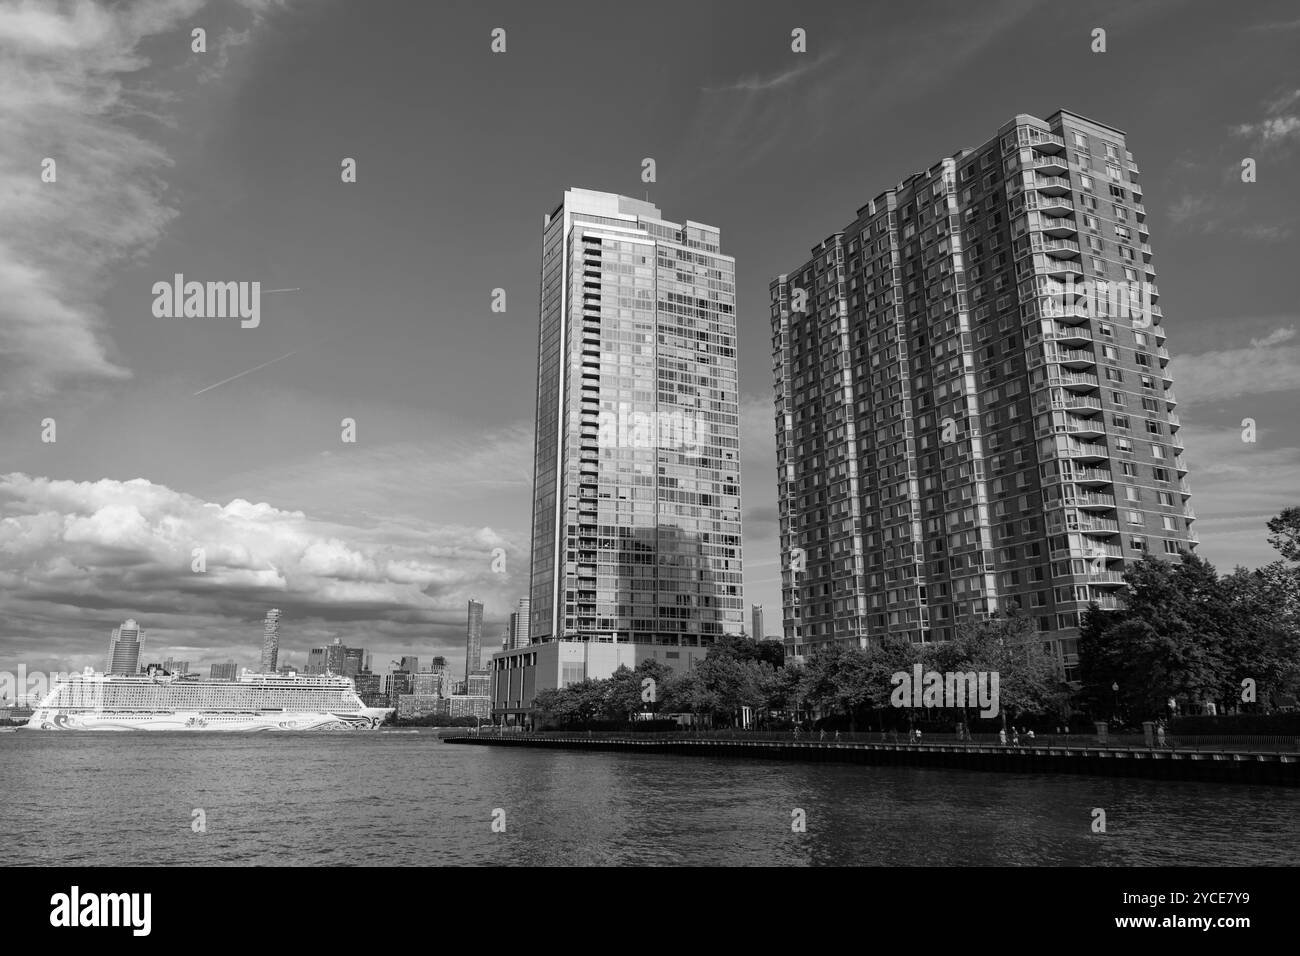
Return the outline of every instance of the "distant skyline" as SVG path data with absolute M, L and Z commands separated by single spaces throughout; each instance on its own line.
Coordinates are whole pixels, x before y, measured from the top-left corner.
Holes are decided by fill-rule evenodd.
M 745 3 L 443 5 L 168 0 L 143 6 L 4 4 L 0 9 L 0 171 L 0 482 L 0 670 L 101 667 L 110 630 L 132 617 L 148 632 L 148 659 L 256 663 L 267 609 L 283 610 L 280 656 L 305 665 L 307 650 L 338 638 L 387 659 L 465 652 L 465 601 L 481 599 L 489 635 L 497 635 L 527 588 L 542 213 L 569 187 L 614 191 L 718 226 L 737 265 L 746 603 L 780 609 L 768 282 L 842 224 L 844 211 L 1023 112 L 1046 115 L 1062 107 L 1121 126 L 1140 161 L 1203 556 L 1224 570 L 1273 560 L 1263 522 L 1300 497 L 1300 313 L 1292 287 L 1299 219 L 1300 83 L 1279 80 L 1300 52 L 1300 20 L 1284 1 L 1235 6 L 1205 2 L 819 4 Z M 231 318 L 155 318 L 152 287 L 178 274 L 200 282 L 260 282 L 264 291 L 257 328 Z M 565 137 L 561 132 L 600 116 L 600 136 Z M 1241 158 L 1257 160 L 1258 182 L 1240 183 Z M 490 30 L 507 29 L 507 52 L 490 53 Z M 808 53 L 790 51 L 792 28 L 807 30 Z M 207 53 L 191 52 L 191 29 L 207 29 Z M 1093 28 L 1107 29 L 1107 53 L 1090 52 Z M 41 182 L 42 159 L 57 160 L 57 181 Z M 655 158 L 657 182 L 641 182 L 643 158 Z M 356 183 L 341 182 L 343 159 L 356 159 Z M 1242 420 L 1254 420 L 1257 442 L 1241 442 Z

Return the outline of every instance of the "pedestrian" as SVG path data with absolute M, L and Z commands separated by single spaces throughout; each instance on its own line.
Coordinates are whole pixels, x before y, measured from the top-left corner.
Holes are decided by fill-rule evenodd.
M 915 741 L 918 745 L 921 742 L 922 732 L 918 727 L 915 731 Z
M 1018 728 L 1013 728 L 1013 735 L 1012 740 L 1014 748 L 1019 746 L 1020 737 Z
M 1159 747 L 1163 748 L 1165 745 L 1165 728 L 1164 721 L 1162 720 L 1157 723 L 1156 731 L 1157 733 L 1157 742 Z
M 823 727 L 820 732 L 819 740 L 824 741 L 826 738 L 826 733 Z
M 999 740 L 1001 746 L 1007 746 L 1007 735 L 1005 727 L 999 730 Z
M 840 739 L 840 733 L 837 729 L 835 732 L 835 736 L 834 738 L 836 743 L 839 743 Z
M 1033 741 L 1035 738 L 1035 733 L 1032 728 L 1027 731 L 1027 736 L 1030 741 Z

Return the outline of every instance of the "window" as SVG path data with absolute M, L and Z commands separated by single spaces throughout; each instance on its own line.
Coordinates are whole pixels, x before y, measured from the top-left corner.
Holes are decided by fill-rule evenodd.
M 1084 224 L 1086 228 L 1093 230 L 1099 229 L 1099 220 L 1097 217 L 1090 215 L 1084 215 Z
M 1108 143 L 1104 144 L 1106 159 L 1118 160 L 1119 156 L 1118 151 L 1118 144 Z
M 1126 511 L 1126 519 L 1129 524 L 1141 525 L 1143 521 L 1141 512 L 1129 510 L 1130 511 Z
M 1153 469 L 1153 480 L 1160 482 L 1170 482 L 1168 469 L 1157 467 Z
M 1178 530 L 1177 519 L 1171 515 L 1164 515 L 1162 518 L 1162 525 L 1165 530 Z
M 1122 407 L 1126 405 L 1126 398 L 1124 392 L 1116 391 L 1111 390 L 1111 400 L 1112 404 Z
M 1134 536 L 1130 538 L 1130 548 L 1133 550 L 1146 552 L 1147 547 L 1146 538 L 1143 536 Z
M 1150 446 L 1152 458 L 1159 460 L 1164 460 L 1166 456 L 1165 450 L 1162 445 L 1152 444 Z
M 1080 176 L 1080 183 L 1083 189 L 1090 191 L 1093 189 L 1093 178 L 1089 175 L 1084 174 Z
M 1088 139 L 1085 133 L 1075 131 L 1073 134 L 1073 140 L 1075 147 L 1079 149 L 1088 150 Z
M 1176 554 L 1180 553 L 1179 542 L 1172 540 L 1164 540 L 1164 550 L 1166 554 Z
M 1151 434 L 1158 435 L 1162 435 L 1163 433 L 1161 424 L 1158 422 L 1150 420 L 1146 420 L 1145 423 L 1146 431 Z
M 1125 493 L 1126 500 L 1135 502 L 1140 501 L 1140 493 L 1137 488 L 1130 486 L 1126 486 Z
M 1118 356 L 1117 347 L 1110 345 L 1103 345 L 1103 354 L 1105 358 L 1112 360 L 1117 360 Z
M 1105 167 L 1108 178 L 1114 181 L 1122 181 L 1122 170 L 1118 165 L 1111 163 L 1107 163 Z
M 1170 507 L 1173 505 L 1171 493 L 1162 491 L 1157 493 L 1157 497 L 1160 505 Z
M 1113 328 L 1109 324 L 1103 323 L 1099 323 L 1098 330 L 1100 334 L 1109 337 L 1113 337 Z
M 1131 462 L 1121 462 L 1121 466 L 1122 474 L 1127 477 L 1136 477 L 1137 473 L 1136 465 Z
M 1112 415 L 1112 425 L 1117 428 L 1126 429 L 1130 429 L 1130 421 L 1128 416 L 1124 415 Z
M 1134 333 L 1135 344 L 1142 346 L 1146 346 L 1148 341 L 1148 337 L 1146 333 L 1142 332 L 1135 332 Z

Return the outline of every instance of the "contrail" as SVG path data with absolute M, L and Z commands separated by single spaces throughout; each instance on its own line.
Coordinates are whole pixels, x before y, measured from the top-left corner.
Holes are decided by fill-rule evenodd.
M 265 294 L 281 292 L 290 292 L 301 291 L 301 288 L 286 288 L 284 289 L 277 289 L 261 290 L 262 293 Z
M 319 345 L 345 334 L 352 334 L 357 330 L 349 330 L 336 335 L 327 337 L 317 342 L 306 345 L 278 357 L 236 374 L 226 379 L 204 388 L 194 393 L 192 397 L 196 397 L 206 392 L 233 381 L 246 375 L 264 368 L 288 358 L 315 345 Z

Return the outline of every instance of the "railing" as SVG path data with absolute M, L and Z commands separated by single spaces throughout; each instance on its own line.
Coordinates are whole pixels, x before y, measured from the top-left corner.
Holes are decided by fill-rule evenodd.
M 1004 740 L 999 733 L 922 733 L 919 738 L 910 730 L 862 731 L 777 731 L 726 729 L 699 729 L 661 732 L 564 730 L 528 731 L 485 724 L 481 729 L 467 728 L 461 733 L 445 733 L 443 737 L 482 737 L 545 740 L 642 740 L 660 742 L 732 742 L 777 743 L 826 746 L 875 744 L 918 746 L 957 746 L 1014 750 L 1042 749 L 1222 752 L 1259 752 L 1300 753 L 1300 735 L 1178 735 L 1166 733 L 1162 742 L 1157 733 L 1149 746 L 1143 734 L 1110 734 L 1100 739 L 1096 733 L 1036 733 L 1032 736 L 1009 729 Z

